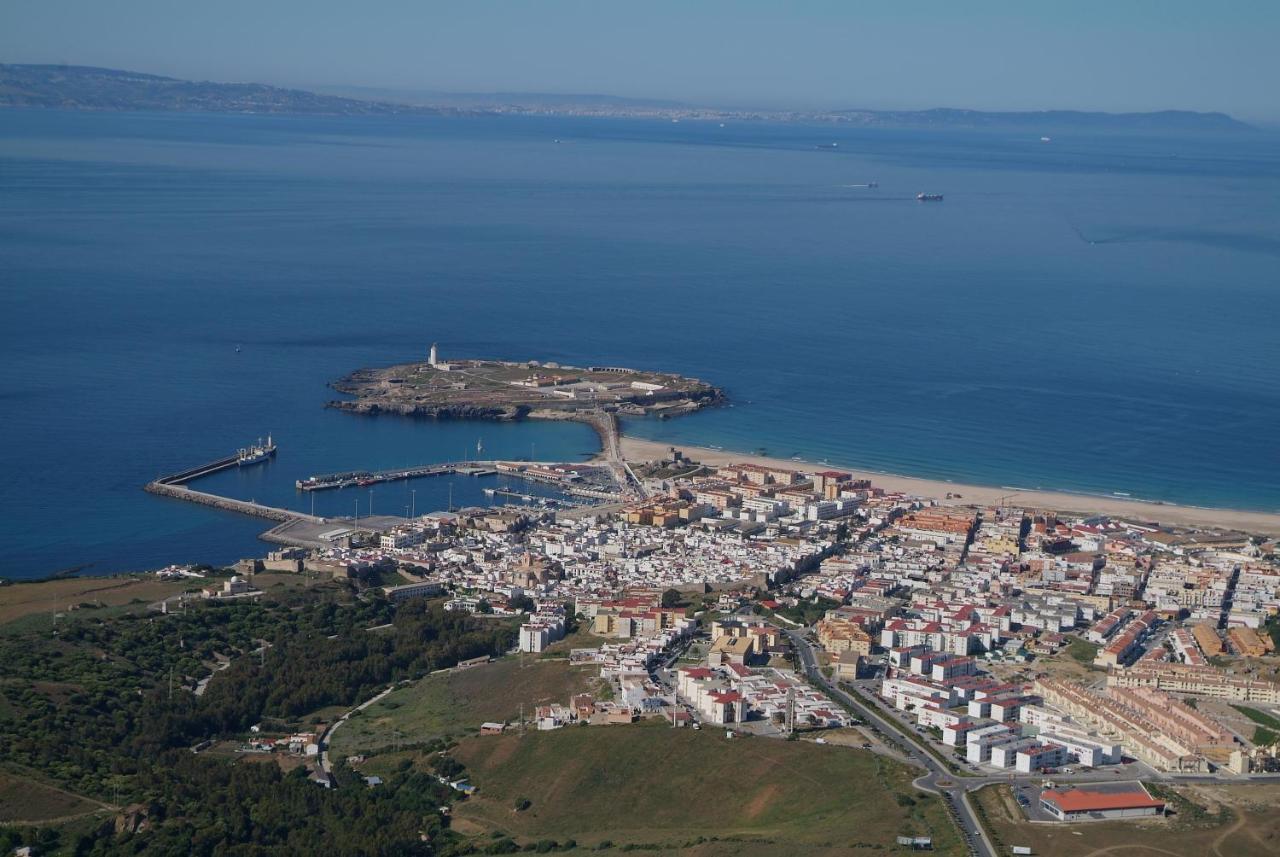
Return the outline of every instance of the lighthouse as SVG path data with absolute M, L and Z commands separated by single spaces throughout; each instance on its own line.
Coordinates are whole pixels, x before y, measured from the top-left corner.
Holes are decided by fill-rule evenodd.
M 436 343 L 432 343 L 429 353 L 429 358 L 428 362 L 431 367 L 436 367 L 438 363 L 438 349 Z

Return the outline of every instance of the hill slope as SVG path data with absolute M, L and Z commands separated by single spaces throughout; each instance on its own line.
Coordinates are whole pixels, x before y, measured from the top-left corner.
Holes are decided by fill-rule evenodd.
M 66 109 L 180 111 L 346 115 L 374 115 L 404 113 L 437 113 L 441 111 L 427 108 L 353 99 L 258 84 L 239 84 L 189 81 L 135 72 L 80 66 L 28 65 L 0 65 L 0 107 L 53 107 Z
M 931 835 L 937 855 L 962 855 L 966 850 L 940 799 L 917 792 L 910 784 L 915 771 L 864 751 L 763 738 L 726 739 L 720 730 L 677 730 L 653 721 L 645 725 L 574 727 L 548 732 L 467 738 L 453 751 L 479 789 L 478 795 L 455 809 L 454 830 L 486 839 L 499 830 L 522 841 L 575 839 L 581 848 L 594 848 L 604 841 L 661 853 L 713 855 L 808 855 L 849 854 L 851 848 L 893 849 L 897 835 Z M 522 796 L 531 800 L 531 807 L 516 813 L 512 808 Z

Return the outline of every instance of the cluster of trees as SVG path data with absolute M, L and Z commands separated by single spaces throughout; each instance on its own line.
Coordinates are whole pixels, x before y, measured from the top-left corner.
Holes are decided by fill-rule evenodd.
M 73 619 L 53 638 L 32 633 L 0 637 L 0 746 L 6 761 L 33 769 L 66 788 L 107 801 L 136 805 L 141 822 L 117 831 L 115 819 L 63 846 L 74 853 L 293 854 L 297 853 L 442 854 L 458 847 L 441 828 L 438 808 L 453 796 L 432 777 L 405 770 L 373 790 L 350 771 L 332 791 L 309 782 L 303 768 L 285 776 L 275 765 L 247 765 L 189 752 L 196 742 L 241 732 L 266 718 L 294 719 L 329 705 L 353 705 L 395 680 L 419 677 L 463 659 L 506 651 L 514 642 L 514 627 L 444 611 L 439 603 L 413 599 L 397 607 L 380 600 L 340 603 L 202 605 L 183 614 Z M 203 697 L 190 692 L 195 681 L 208 676 L 219 658 L 231 666 L 213 674 Z M 392 628 L 367 631 L 391 621 Z
M 822 619 L 827 611 L 841 606 L 841 602 L 821 596 L 815 596 L 811 599 L 802 599 L 797 605 L 780 607 L 773 612 L 792 621 L 806 625 L 810 625 Z

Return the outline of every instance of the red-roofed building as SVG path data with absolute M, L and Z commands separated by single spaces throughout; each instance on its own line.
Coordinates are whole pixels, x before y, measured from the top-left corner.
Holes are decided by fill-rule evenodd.
M 1134 782 L 1131 787 L 1123 790 L 1096 791 L 1084 788 L 1048 790 L 1041 793 L 1040 799 L 1042 808 L 1060 821 L 1069 821 L 1085 819 L 1107 819 L 1149 816 L 1163 814 L 1166 802 L 1152 798 L 1140 784 Z
M 740 722 L 745 719 L 745 699 L 741 694 L 735 691 L 726 691 L 720 692 L 712 691 L 706 695 L 704 703 L 700 708 L 708 717 L 711 722 L 720 725 L 736 722 Z

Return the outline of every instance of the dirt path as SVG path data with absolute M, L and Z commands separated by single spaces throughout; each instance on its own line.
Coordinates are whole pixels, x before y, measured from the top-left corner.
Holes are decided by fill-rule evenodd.
M 1110 846 L 1092 851 L 1085 855 L 1085 857 L 1097 857 L 1100 855 L 1122 851 L 1128 849 L 1141 849 L 1150 852 L 1169 855 L 1172 857 L 1186 857 L 1185 853 L 1179 853 L 1170 851 L 1139 843 L 1129 843 Z
M 1246 822 L 1246 817 L 1243 811 L 1233 810 L 1237 814 L 1238 818 L 1234 824 L 1215 839 L 1211 847 L 1212 852 L 1218 855 L 1218 857 L 1229 857 L 1221 852 L 1221 847 L 1224 841 L 1242 828 L 1243 828 Z

